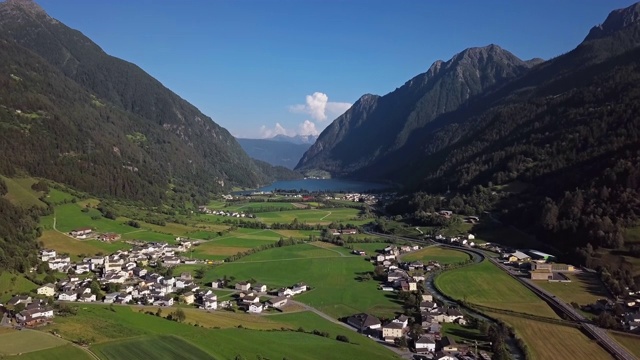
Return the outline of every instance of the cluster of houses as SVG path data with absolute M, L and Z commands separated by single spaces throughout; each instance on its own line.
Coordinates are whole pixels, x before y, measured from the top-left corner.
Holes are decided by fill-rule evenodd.
M 467 346 L 458 346 L 453 339 L 446 336 L 441 336 L 441 323 L 457 323 L 465 326 L 466 321 L 463 313 L 456 308 L 441 306 L 436 303 L 431 294 L 426 293 L 422 295 L 420 306 L 420 322 L 416 321 L 405 315 L 401 315 L 394 319 L 384 323 L 379 319 L 369 314 L 363 313 L 352 315 L 346 319 L 347 324 L 357 329 L 360 333 L 392 343 L 404 338 L 413 350 L 419 354 L 429 354 L 431 359 L 446 359 L 446 356 L 454 357 L 467 352 Z M 411 327 L 415 328 L 416 323 L 421 327 L 420 335 L 416 335 L 415 331 L 410 333 Z
M 53 250 L 40 250 L 40 260 L 48 264 L 50 268 L 70 274 L 68 279 L 60 281 L 55 284 L 45 284 L 37 289 L 38 294 L 64 301 L 90 302 L 101 301 L 108 303 L 126 304 L 131 303 L 161 306 L 172 306 L 174 299 L 180 293 L 186 304 L 192 304 L 198 302 L 204 308 L 217 308 L 217 300 L 211 291 L 201 291 L 199 286 L 195 284 L 189 273 L 184 273 L 179 277 L 167 277 L 147 270 L 146 266 L 161 264 L 169 266 L 190 262 L 189 260 L 177 258 L 177 253 L 186 251 L 192 244 L 185 241 L 177 245 L 169 245 L 165 243 L 143 243 L 128 251 L 119 250 L 109 256 L 97 256 L 84 258 L 81 262 L 72 263 L 68 256 L 60 256 Z M 89 273 L 94 273 L 102 288 L 119 288 L 119 291 L 107 294 L 103 299 L 98 299 L 90 287 L 94 277 L 79 277 Z
M 354 235 L 358 233 L 358 230 L 353 228 L 347 228 L 343 229 L 328 229 L 328 233 L 332 235 L 333 236 L 350 235 Z
M 75 229 L 70 232 L 69 231 L 69 235 L 77 239 L 85 239 L 94 238 L 101 241 L 106 242 L 111 242 L 119 240 L 121 238 L 120 234 L 114 233 L 101 233 L 99 234 L 94 232 L 92 228 L 88 227 L 84 227 L 82 228 Z
M 54 317 L 54 312 L 44 301 L 36 299 L 35 302 L 30 295 L 19 295 L 13 297 L 7 302 L 7 306 L 14 309 L 18 306 L 24 307 L 23 309 L 15 314 L 16 321 L 22 326 L 34 326 L 47 323 Z
M 615 301 L 608 299 L 600 299 L 591 304 L 580 307 L 585 311 L 597 314 L 604 312 L 609 312 L 615 316 L 624 330 L 633 333 L 640 334 L 640 291 L 636 292 L 636 291 L 627 290 L 624 296 Z
M 476 247 L 476 243 L 474 242 L 475 238 L 475 234 L 470 234 L 448 237 L 439 234 L 435 236 L 435 240 L 439 242 L 446 243 L 457 246 L 461 246 Z
M 367 204 L 372 205 L 376 204 L 378 200 L 375 195 L 371 194 L 351 193 L 350 193 L 343 195 L 342 200 L 346 200 L 354 202 L 362 202 Z
M 407 263 L 398 264 L 397 259 L 402 253 L 418 250 L 422 247 L 415 245 L 404 245 L 400 246 L 394 245 L 389 245 L 379 253 L 371 257 L 371 262 L 379 266 L 383 266 L 386 274 L 386 282 L 380 285 L 380 289 L 384 291 L 392 291 L 396 290 L 403 291 L 416 291 L 418 282 L 425 280 L 424 271 L 433 271 L 441 266 L 436 262 L 431 262 L 426 265 L 419 261 Z M 354 249 L 354 253 L 359 251 Z
M 255 215 L 247 213 L 241 212 L 228 211 L 211 209 L 206 206 L 199 206 L 198 209 L 199 212 L 204 214 L 224 216 L 226 217 L 245 218 L 255 218 Z
M 281 309 L 287 305 L 290 298 L 295 295 L 308 291 L 308 285 L 301 283 L 296 284 L 291 287 L 283 288 L 278 289 L 269 293 L 266 285 L 261 283 L 253 284 L 248 281 L 240 281 L 233 286 L 238 292 L 236 298 L 238 308 L 250 313 L 258 314 L 269 308 Z M 211 283 L 211 288 L 222 288 L 226 285 L 224 280 L 220 279 Z M 227 307 L 231 306 L 231 302 L 225 302 L 221 307 Z M 269 298 L 266 300 L 261 300 L 261 296 Z
M 179 254 L 185 252 L 191 247 L 192 243 L 187 241 L 182 241 L 177 245 L 170 245 L 166 243 L 141 243 L 129 251 L 124 251 L 120 250 L 113 254 L 108 256 L 99 256 L 87 257 L 78 262 L 72 262 L 69 256 L 59 254 L 54 250 L 45 249 L 40 251 L 40 260 L 48 265 L 49 269 L 71 274 L 81 275 L 91 272 L 101 272 L 105 278 L 121 283 L 127 278 L 129 273 L 139 266 L 154 265 L 159 263 L 166 267 L 182 264 L 197 264 L 199 260 L 196 260 L 180 257 Z

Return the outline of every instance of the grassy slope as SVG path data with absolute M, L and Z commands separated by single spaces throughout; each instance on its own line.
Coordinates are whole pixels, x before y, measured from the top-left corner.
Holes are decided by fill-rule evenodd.
M 0 275 L 0 303 L 3 303 L 9 300 L 13 295 L 18 293 L 29 292 L 35 290 L 38 286 L 24 277 L 23 275 L 19 274 L 14 274 L 7 272 L 2 272 Z
M 4 197 L 14 204 L 27 208 L 34 206 L 41 207 L 46 207 L 47 205 L 43 202 L 39 200 L 43 193 L 32 190 L 30 186 L 39 180 L 27 177 L 25 178 L 9 178 L 2 176 L 0 176 L 6 184 L 8 189 L 8 193 Z
M 481 305 L 554 318 L 558 318 L 550 307 L 533 293 L 487 260 L 479 264 L 445 272 L 436 278 L 436 285 L 445 293 L 452 297 Z

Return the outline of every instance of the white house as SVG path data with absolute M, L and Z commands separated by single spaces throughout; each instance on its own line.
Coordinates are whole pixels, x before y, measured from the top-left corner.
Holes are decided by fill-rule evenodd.
M 263 310 L 263 305 L 258 303 L 259 304 L 250 304 L 248 308 L 247 312 L 252 313 L 261 313 Z
M 236 290 L 245 291 L 249 291 L 251 287 L 251 283 L 243 281 L 242 281 L 235 284 L 235 288 Z
M 58 296 L 58 300 L 65 301 L 76 301 L 77 299 L 77 293 L 73 292 L 64 292 L 66 293 L 62 293 Z
M 421 353 L 434 352 L 435 350 L 436 345 L 435 340 L 433 337 L 429 336 L 423 336 L 421 337 L 415 341 L 415 345 L 416 351 L 417 353 Z
M 213 295 L 209 295 L 204 298 L 203 301 L 203 308 L 209 310 L 216 310 L 218 306 L 217 299 L 217 297 L 214 293 Z
M 95 302 L 97 299 L 95 294 L 90 293 L 86 293 L 82 295 L 78 298 L 79 303 L 80 302 Z
M 299 294 L 303 292 L 307 291 L 307 285 L 303 283 L 297 283 L 292 289 L 293 294 Z
M 282 288 L 278 290 L 278 297 L 284 297 L 282 296 L 289 297 L 295 294 L 293 292 L 291 289 L 287 288 Z
M 276 308 L 281 308 L 287 304 L 288 300 L 288 298 L 286 297 L 274 297 L 276 298 L 272 298 L 267 301 L 267 305 Z
M 267 286 L 263 284 L 257 284 L 253 286 L 253 290 L 259 293 L 263 293 L 267 291 Z
M 52 250 L 44 249 L 40 251 L 40 260 L 44 262 L 47 262 L 49 259 L 54 258 L 58 255 L 57 254 L 55 250 Z

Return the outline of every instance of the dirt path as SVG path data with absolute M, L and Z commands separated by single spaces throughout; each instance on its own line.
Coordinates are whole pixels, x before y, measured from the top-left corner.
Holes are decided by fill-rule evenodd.
M 332 214 L 333 213 L 329 211 L 328 214 L 321 218 L 320 217 L 320 221 L 324 220 L 326 218 Z
M 327 247 L 317 246 L 319 245 L 312 243 L 314 242 L 309 242 L 308 244 L 318 248 L 330 251 L 337 253 L 342 257 L 348 257 L 345 254 L 334 249 L 326 248 Z

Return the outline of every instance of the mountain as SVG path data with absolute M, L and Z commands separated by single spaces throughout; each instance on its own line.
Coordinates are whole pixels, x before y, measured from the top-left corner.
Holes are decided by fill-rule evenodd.
M 237 185 L 251 187 L 272 180 L 262 172 L 244 152 L 230 133 L 134 64 L 108 55 L 97 45 L 81 33 L 52 18 L 31 0 L 8 0 L 0 4 L 0 127 L 4 129 L 0 133 L 0 172 L 8 175 L 24 171 L 32 175 L 52 179 L 94 194 L 157 203 L 177 193 L 192 193 L 199 197 Z
M 318 136 L 316 135 L 303 135 L 289 136 L 280 134 L 268 139 L 274 141 L 287 142 L 295 144 L 306 144 L 311 145 L 317 140 Z
M 454 56 L 448 61 L 436 61 L 426 72 L 415 77 L 396 90 L 384 96 L 364 95 L 346 112 L 325 129 L 297 165 L 297 169 L 318 169 L 327 171 L 338 176 L 353 176 L 363 168 L 379 168 L 390 161 L 396 151 L 404 146 L 413 132 L 425 126 L 442 114 L 456 110 L 468 100 L 488 90 L 501 85 L 527 72 L 538 60 L 524 61 L 496 45 L 490 45 L 485 47 L 469 48 Z
M 290 169 L 294 168 L 306 150 L 309 148 L 310 144 L 306 143 L 297 143 L 286 140 L 275 140 L 275 138 L 261 139 L 250 139 L 238 138 L 237 141 L 248 155 L 252 158 L 257 159 L 275 166 L 282 166 Z

